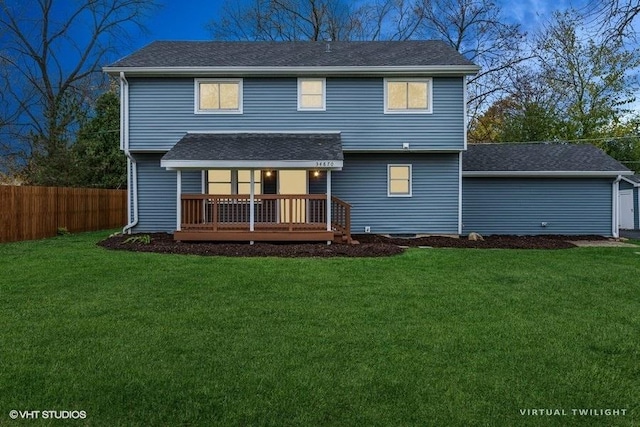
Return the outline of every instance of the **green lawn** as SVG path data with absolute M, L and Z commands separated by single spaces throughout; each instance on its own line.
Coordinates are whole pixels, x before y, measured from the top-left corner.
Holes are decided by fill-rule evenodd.
M 415 249 L 397 257 L 378 259 L 335 259 L 215 258 L 106 251 L 94 243 L 108 234 L 103 232 L 0 245 L 0 426 L 32 425 L 167 426 L 187 425 L 362 426 L 640 425 L 640 248 L 584 248 L 560 251 Z M 9 410 L 84 410 L 87 419 L 66 422 L 10 420 Z M 572 416 L 571 409 L 626 409 L 626 416 Z M 522 416 L 520 409 L 565 409 L 566 416 Z

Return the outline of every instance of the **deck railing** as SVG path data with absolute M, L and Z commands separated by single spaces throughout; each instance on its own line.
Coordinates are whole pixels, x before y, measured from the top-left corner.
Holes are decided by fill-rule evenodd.
M 333 228 L 337 231 L 341 232 L 346 238 L 348 242 L 351 242 L 351 236 L 350 232 L 351 226 L 351 205 L 332 195 L 331 212 L 331 219 Z
M 251 221 L 250 195 L 243 195 L 182 194 L 181 199 L 181 229 L 192 231 L 250 231 L 253 222 L 253 230 L 294 231 L 327 230 L 327 195 L 319 194 L 287 195 L 254 195 L 254 202 L 253 221 Z M 332 196 L 331 211 L 331 228 L 341 232 L 346 235 L 350 236 L 350 205 Z

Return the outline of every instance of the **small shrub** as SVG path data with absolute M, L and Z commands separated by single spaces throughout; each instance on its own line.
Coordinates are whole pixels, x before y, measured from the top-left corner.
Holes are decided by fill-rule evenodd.
M 150 244 L 151 240 L 151 236 L 144 234 L 146 235 L 138 235 L 132 236 L 126 239 L 123 243 L 126 244 L 138 243 L 145 244 Z
M 58 227 L 57 230 L 57 235 L 62 236 L 66 236 L 71 234 L 66 227 Z

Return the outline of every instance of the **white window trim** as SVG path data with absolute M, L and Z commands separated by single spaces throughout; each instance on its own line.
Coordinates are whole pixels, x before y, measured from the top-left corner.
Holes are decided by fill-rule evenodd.
M 243 79 L 239 78 L 234 79 L 222 78 L 196 78 L 194 81 L 194 114 L 216 115 L 221 114 L 243 114 Z M 203 110 L 199 108 L 200 104 L 200 92 L 199 88 L 201 83 L 227 83 L 230 82 L 237 83 L 239 87 L 238 100 L 238 109 L 234 110 L 225 110 L 205 109 Z
M 303 78 L 299 77 L 297 80 L 297 111 L 326 111 L 326 78 Z M 303 81 L 321 81 L 322 85 L 322 106 L 318 108 L 308 108 L 302 107 L 301 102 L 302 94 L 301 90 L 301 86 Z
M 429 76 L 424 78 L 384 78 L 384 114 L 432 114 L 433 96 L 433 79 Z M 388 109 L 388 82 L 422 82 L 427 83 L 427 109 L 416 109 L 394 110 Z
M 387 164 L 387 197 L 412 197 L 412 164 Z M 391 167 L 409 167 L 409 194 L 395 194 L 391 193 L 390 189 L 391 185 L 390 171 Z

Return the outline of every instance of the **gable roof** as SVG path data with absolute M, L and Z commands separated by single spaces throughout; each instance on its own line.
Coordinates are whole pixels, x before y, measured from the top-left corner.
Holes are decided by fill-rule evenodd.
M 431 40 L 420 41 L 381 41 L 297 42 L 183 41 L 156 41 L 142 48 L 104 68 L 106 72 L 115 73 L 120 71 L 153 73 L 170 72 L 181 73 L 214 72 L 219 70 L 243 72 L 258 71 L 262 73 L 269 71 L 273 72 L 314 70 L 325 72 L 366 72 L 414 71 L 466 74 L 474 74 L 480 69 L 443 41 Z
M 343 157 L 340 133 L 188 133 L 169 151 L 162 158 L 161 167 L 181 169 L 186 168 L 234 168 L 238 167 L 255 168 L 298 168 L 341 169 L 343 165 Z
M 640 175 L 630 175 L 632 176 L 627 176 L 623 177 L 623 180 L 627 181 L 630 185 L 631 184 L 635 187 L 640 187 Z
M 463 155 L 463 175 L 480 177 L 501 176 L 603 176 L 634 175 L 630 170 L 595 146 L 587 144 L 551 143 L 492 143 L 490 144 L 468 144 L 468 150 Z

